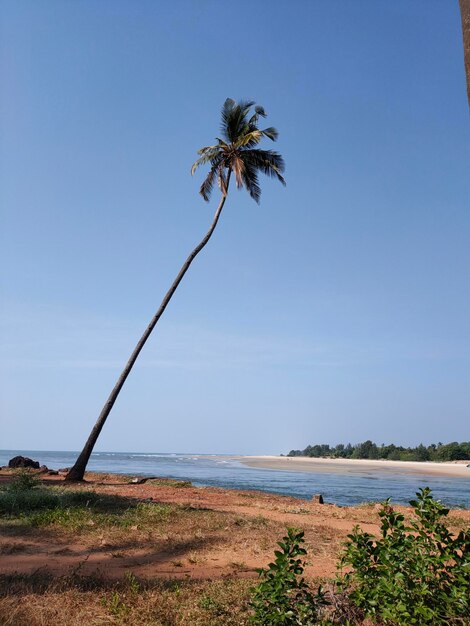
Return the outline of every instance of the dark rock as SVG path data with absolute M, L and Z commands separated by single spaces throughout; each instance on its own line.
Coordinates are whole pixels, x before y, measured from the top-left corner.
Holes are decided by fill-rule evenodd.
M 49 468 L 45 465 L 41 465 L 40 468 L 41 473 L 47 473 L 49 472 Z
M 60 468 L 58 471 L 59 474 L 67 474 L 70 470 L 70 468 Z
M 322 494 L 314 494 L 312 498 L 312 502 L 319 504 L 324 504 L 324 502 Z
M 8 468 L 28 468 L 39 469 L 39 462 L 33 460 L 27 457 L 20 456 L 16 456 L 9 461 Z
M 57 475 L 60 473 L 56 470 L 48 470 L 48 475 Z
M 142 477 L 134 477 L 130 482 L 130 484 L 142 484 L 146 483 L 149 479 L 150 478 Z

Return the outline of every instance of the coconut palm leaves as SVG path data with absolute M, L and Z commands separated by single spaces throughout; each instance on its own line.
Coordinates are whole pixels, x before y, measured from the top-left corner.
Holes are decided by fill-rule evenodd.
M 276 178 L 284 185 L 286 184 L 282 174 L 284 170 L 284 161 L 280 154 L 271 150 L 263 150 L 256 147 L 265 136 L 275 142 L 279 134 L 273 126 L 262 130 L 258 128 L 259 117 L 266 118 L 266 113 L 263 107 L 255 105 L 254 101 L 241 101 L 237 103 L 231 99 L 227 99 L 223 106 L 221 116 L 222 120 L 221 127 L 222 138 L 216 138 L 217 142 L 215 145 L 204 147 L 198 151 L 199 157 L 191 168 L 192 175 L 200 165 L 210 164 L 210 170 L 200 188 L 200 193 L 207 202 L 209 200 L 215 181 L 224 195 L 227 193 L 228 179 L 232 171 L 238 188 L 244 187 L 255 201 L 259 203 L 261 192 L 258 176 L 259 171 L 270 177 Z

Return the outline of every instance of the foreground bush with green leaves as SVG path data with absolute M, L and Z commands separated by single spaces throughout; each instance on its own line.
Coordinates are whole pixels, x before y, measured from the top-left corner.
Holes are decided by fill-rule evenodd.
M 338 576 L 335 589 L 326 595 L 320 587 L 314 596 L 302 576 L 304 566 L 300 556 L 305 556 L 307 551 L 303 547 L 303 532 L 291 528 L 279 544 L 281 551 L 275 551 L 276 559 L 266 570 L 259 570 L 262 581 L 252 591 L 252 623 L 262 626 L 305 626 L 361 623 L 366 618 L 377 624 L 400 626 L 418 625 L 423 626 L 462 626 L 470 624 L 470 533 L 464 530 L 453 536 L 442 520 L 450 512 L 438 501 L 434 500 L 429 489 L 425 488 L 417 492 L 417 499 L 411 502 L 414 516 L 409 522 L 386 501 L 379 514 L 381 519 L 381 537 L 377 538 L 356 527 L 348 539 L 339 566 L 350 568 L 348 572 Z M 336 611 L 328 611 L 328 604 L 336 605 Z M 344 617 L 349 613 L 352 617 L 350 621 Z
M 369 616 L 378 618 L 386 624 L 411 625 L 441 625 L 470 623 L 470 534 L 464 530 L 454 537 L 442 521 L 449 511 L 438 501 L 434 500 L 429 489 L 425 488 L 417 492 L 417 500 L 411 502 L 415 517 L 409 523 L 386 502 L 379 514 L 381 519 L 381 538 L 377 539 L 357 527 L 349 537 L 341 562 L 341 566 L 348 566 L 353 569 L 343 576 L 340 583 L 352 602 Z
M 261 581 L 258 586 L 253 589 L 252 594 L 251 606 L 254 612 L 251 620 L 253 624 L 271 626 L 283 625 L 288 626 L 316 624 L 320 608 L 326 604 L 324 593 L 320 587 L 315 595 L 310 590 L 308 585 L 302 576 L 304 567 L 301 557 L 307 554 L 302 544 L 304 543 L 304 532 L 290 527 L 286 536 L 278 544 L 281 549 L 275 551 L 275 561 L 269 564 L 268 568 L 258 570 Z

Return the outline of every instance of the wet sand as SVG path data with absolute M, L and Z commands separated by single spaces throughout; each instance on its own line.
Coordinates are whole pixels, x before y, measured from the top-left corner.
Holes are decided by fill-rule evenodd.
M 470 461 L 447 462 L 443 463 L 429 462 L 400 461 L 357 459 L 336 459 L 300 457 L 262 456 L 240 456 L 235 458 L 244 464 L 252 468 L 302 472 L 323 473 L 368 474 L 378 472 L 392 474 L 430 475 L 453 477 L 470 477 L 470 468 L 465 467 Z

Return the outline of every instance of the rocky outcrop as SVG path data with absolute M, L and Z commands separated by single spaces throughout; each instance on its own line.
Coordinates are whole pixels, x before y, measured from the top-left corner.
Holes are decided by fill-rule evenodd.
M 39 469 L 40 467 L 39 462 L 35 461 L 28 457 L 25 457 L 20 455 L 13 458 L 9 460 L 8 467 L 11 468 L 26 468 Z

